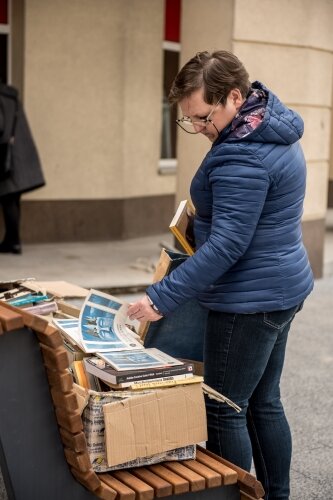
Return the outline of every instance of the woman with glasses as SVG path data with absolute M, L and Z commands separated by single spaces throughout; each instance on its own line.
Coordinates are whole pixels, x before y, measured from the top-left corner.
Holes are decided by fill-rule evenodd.
M 178 103 L 184 116 L 176 121 L 180 128 L 191 134 L 204 134 L 213 144 L 193 177 L 190 193 L 195 208 L 194 229 L 196 252 L 168 276 L 148 288 L 146 296 L 129 307 L 129 316 L 143 321 L 156 321 L 171 314 L 179 306 L 194 297 L 209 310 L 205 336 L 204 358 L 206 383 L 239 405 L 243 411 L 237 413 L 227 405 L 211 400 L 207 400 L 208 437 L 207 448 L 249 471 L 253 457 L 258 479 L 262 482 L 268 500 L 289 498 L 289 475 L 291 456 L 291 435 L 280 397 L 280 382 L 288 334 L 292 320 L 313 288 L 313 276 L 302 240 L 301 225 L 306 177 L 306 166 L 299 140 L 303 133 L 303 121 L 297 113 L 287 108 L 271 91 L 258 81 L 250 83 L 247 71 L 235 55 L 223 50 L 212 53 L 200 52 L 180 70 L 173 83 L 169 97 L 170 103 Z

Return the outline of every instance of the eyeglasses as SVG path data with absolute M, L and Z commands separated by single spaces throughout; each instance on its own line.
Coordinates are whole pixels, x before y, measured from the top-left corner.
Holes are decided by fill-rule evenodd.
M 193 120 L 187 116 L 183 116 L 182 118 L 176 120 L 177 125 L 186 132 L 190 134 L 197 134 L 201 132 L 210 123 L 213 125 L 217 132 L 219 132 L 211 119 L 212 115 L 216 110 L 222 99 L 222 96 L 221 96 L 206 118 L 200 118 Z

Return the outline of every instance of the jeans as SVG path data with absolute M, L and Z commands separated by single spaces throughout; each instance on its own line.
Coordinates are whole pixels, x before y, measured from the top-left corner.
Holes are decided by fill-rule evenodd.
M 228 406 L 207 398 L 206 404 L 207 410 L 208 436 L 207 448 L 244 469 L 249 471 L 253 459 L 258 480 L 262 483 L 266 493 L 265 500 L 284 500 L 289 498 L 289 476 L 292 446 L 290 430 L 280 398 L 280 380 L 284 362 L 287 339 L 291 323 L 295 315 L 301 309 L 302 304 L 290 309 L 265 313 L 239 314 L 210 311 L 208 317 L 204 351 L 205 371 L 205 382 L 240 406 L 242 410 L 239 414 Z

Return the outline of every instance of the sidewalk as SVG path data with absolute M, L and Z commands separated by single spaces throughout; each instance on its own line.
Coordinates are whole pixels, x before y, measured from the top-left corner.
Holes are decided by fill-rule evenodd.
M 151 283 L 154 265 L 158 260 L 161 250 L 160 242 L 171 247 L 173 243 L 172 237 L 169 233 L 155 236 L 139 238 L 123 241 L 99 242 L 89 242 L 46 244 L 23 245 L 23 255 L 0 254 L 1 280 L 8 280 L 32 277 L 39 281 L 67 281 L 88 288 L 129 290 L 142 289 Z
M 296 318 L 290 335 L 282 386 L 283 399 L 292 430 L 293 438 L 293 455 L 291 481 L 292 489 L 291 500 L 332 499 L 333 480 L 331 471 L 333 466 L 333 428 L 332 424 L 333 404 L 333 315 L 331 314 L 333 290 L 333 210 L 327 219 L 327 235 L 325 245 L 325 257 L 324 278 L 316 281 L 315 289 L 306 302 L 303 310 Z M 153 264 L 157 262 L 162 244 L 172 246 L 173 240 L 170 234 L 161 235 L 124 241 L 83 243 L 65 243 L 42 245 L 24 245 L 22 255 L 0 255 L 1 280 L 35 277 L 38 281 L 68 281 L 89 288 L 103 289 L 115 294 L 132 297 L 136 294 L 142 294 L 146 286 L 151 283 Z M 0 499 L 6 499 L 0 480 Z
M 40 281 L 68 281 L 87 288 L 96 288 L 108 290 L 115 292 L 142 290 L 151 283 L 153 268 L 159 257 L 162 246 L 173 247 L 173 238 L 170 232 L 158 235 L 121 241 L 62 243 L 23 245 L 23 255 L 0 254 L 1 280 L 7 280 L 30 277 Z M 333 276 L 333 210 L 328 212 L 324 254 L 324 277 Z

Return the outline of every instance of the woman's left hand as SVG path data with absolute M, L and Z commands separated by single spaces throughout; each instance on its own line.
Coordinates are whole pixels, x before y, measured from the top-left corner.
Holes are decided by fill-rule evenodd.
M 128 315 L 131 320 L 135 319 L 141 322 L 154 321 L 160 320 L 163 317 L 156 312 L 155 312 L 149 303 L 147 296 L 145 295 L 143 298 L 136 302 L 131 304 L 128 309 Z

